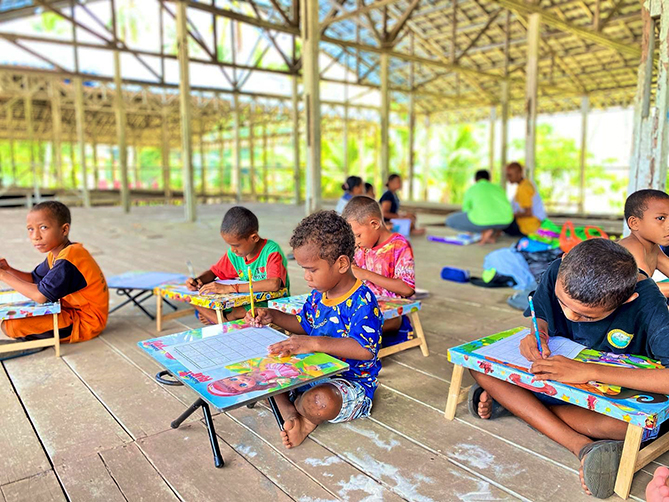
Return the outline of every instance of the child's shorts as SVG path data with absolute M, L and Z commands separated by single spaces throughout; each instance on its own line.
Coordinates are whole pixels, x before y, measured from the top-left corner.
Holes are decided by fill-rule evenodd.
M 334 377 L 310 383 L 290 392 L 289 397 L 292 403 L 300 395 L 314 387 L 324 384 L 328 384 L 334 386 L 339 392 L 342 398 L 342 406 L 338 415 L 333 419 L 328 421 L 331 423 L 337 423 L 346 422 L 369 416 L 372 406 L 372 400 L 366 396 L 365 389 L 361 384 L 337 377 Z
M 29 341 L 49 338 L 53 338 L 54 334 L 54 323 L 52 314 L 42 316 L 5 320 L 2 324 L 9 337 L 21 341 Z M 59 336 L 62 342 L 68 340 L 72 334 L 74 321 L 72 313 L 66 309 L 62 309 L 58 317 Z

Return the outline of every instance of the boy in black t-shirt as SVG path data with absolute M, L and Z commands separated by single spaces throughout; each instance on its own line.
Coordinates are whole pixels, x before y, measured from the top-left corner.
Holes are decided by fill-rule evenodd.
M 652 280 L 639 275 L 634 257 L 624 248 L 608 240 L 594 239 L 580 243 L 561 260 L 556 260 L 545 273 L 534 296 L 534 301 L 543 354 L 538 351 L 534 332 L 521 341 L 520 352 L 533 363 L 530 370 L 538 381 L 549 380 L 577 384 L 592 381 L 661 394 L 669 394 L 669 371 L 626 368 L 583 363 L 560 356 L 551 357 L 547 342 L 550 336 L 564 336 L 595 350 L 641 355 L 660 360 L 663 365 L 669 365 L 669 314 L 664 297 Z M 627 427 L 625 422 L 536 393 L 484 374 L 471 371 L 481 389 L 473 389 L 470 407 L 478 417 L 487 419 L 505 408 L 572 452 L 581 460 L 580 479 L 585 492 L 602 499 L 612 495 Z

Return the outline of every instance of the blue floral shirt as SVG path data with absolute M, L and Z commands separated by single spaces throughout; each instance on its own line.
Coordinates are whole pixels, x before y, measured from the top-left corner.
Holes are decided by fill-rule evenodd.
M 339 375 L 344 379 L 360 383 L 365 389 L 366 394 L 371 400 L 378 384 L 377 376 L 381 368 L 381 363 L 377 356 L 380 347 L 383 318 L 375 296 L 367 286 L 358 280 L 353 288 L 344 296 L 333 299 L 324 298 L 322 293 L 315 290 L 311 292 L 302 310 L 296 317 L 307 334 L 313 336 L 327 336 L 335 338 L 352 338 L 373 354 L 373 358 L 368 360 L 343 360 L 349 364 L 349 369 Z

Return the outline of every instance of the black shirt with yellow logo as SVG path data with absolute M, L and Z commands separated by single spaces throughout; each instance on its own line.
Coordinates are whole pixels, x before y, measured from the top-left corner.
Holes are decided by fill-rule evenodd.
M 621 306 L 604 319 L 593 322 L 572 322 L 566 318 L 555 294 L 555 286 L 561 259 L 552 263 L 543 276 L 533 298 L 537 318 L 544 319 L 549 325 L 549 336 L 563 336 L 594 350 L 624 354 L 640 355 L 659 360 L 664 366 L 669 366 L 669 312 L 666 299 L 652 279 L 647 279 L 637 283 L 636 291 L 639 295 L 637 299 Z M 529 317 L 530 313 L 528 308 L 523 315 Z

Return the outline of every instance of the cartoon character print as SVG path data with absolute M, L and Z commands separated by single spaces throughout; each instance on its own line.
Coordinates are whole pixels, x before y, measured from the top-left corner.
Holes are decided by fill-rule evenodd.
M 508 378 L 511 382 L 520 387 L 524 388 L 533 392 L 543 393 L 551 397 L 557 395 L 557 390 L 551 385 L 547 382 L 542 382 L 541 386 L 536 386 L 522 382 L 521 376 L 516 374 L 512 374 Z
M 218 380 L 209 384 L 207 388 L 211 394 L 222 397 L 230 397 L 261 390 L 266 391 L 270 391 L 288 383 L 294 378 L 298 377 L 302 374 L 293 364 L 272 362 L 267 364 L 261 370 L 260 368 L 250 371 Z
M 478 361 L 478 364 L 481 369 L 483 369 L 485 375 L 492 373 L 493 373 L 493 368 L 491 363 L 490 362 L 482 361 Z

